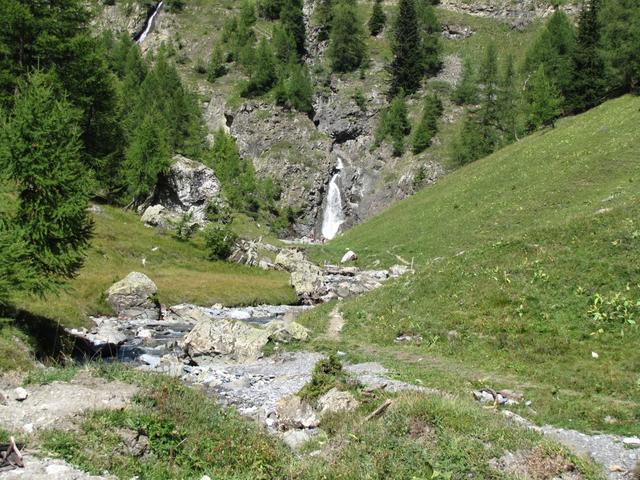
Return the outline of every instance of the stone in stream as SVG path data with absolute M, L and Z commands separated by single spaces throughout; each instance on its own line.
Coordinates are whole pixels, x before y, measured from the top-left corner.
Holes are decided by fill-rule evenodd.
M 157 292 L 157 288 L 154 282 L 143 273 L 135 272 L 131 272 L 122 280 L 111 286 L 106 292 L 106 298 L 107 302 L 119 317 L 134 318 L 142 318 L 152 320 L 158 320 L 161 316 L 161 310 L 159 302 L 156 296 Z

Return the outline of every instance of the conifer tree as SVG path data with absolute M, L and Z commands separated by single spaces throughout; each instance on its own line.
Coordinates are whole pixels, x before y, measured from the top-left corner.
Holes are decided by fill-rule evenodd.
M 134 131 L 129 145 L 126 152 L 125 163 L 125 171 L 128 194 L 134 205 L 143 201 L 152 193 L 160 174 L 169 168 L 171 160 L 171 153 L 167 135 L 167 130 L 164 118 L 161 114 L 152 110 L 145 115 L 141 123 Z
M 460 165 L 464 165 L 478 159 L 491 152 L 486 150 L 486 145 L 481 128 L 476 118 L 472 113 L 468 113 L 463 122 L 463 124 L 458 136 L 452 144 L 452 157 L 455 162 Z
M 258 14 L 262 17 L 269 20 L 275 20 L 279 18 L 282 5 L 282 0 L 258 0 L 257 5 Z
M 335 13 L 332 25 L 328 53 L 334 71 L 341 72 L 353 71 L 359 68 L 365 60 L 366 52 L 365 35 L 362 23 L 357 13 L 357 3 L 343 0 L 335 6 Z
M 415 0 L 399 0 L 398 11 L 393 26 L 391 43 L 393 59 L 389 67 L 391 77 L 390 96 L 396 96 L 401 90 L 408 94 L 414 93 L 420 87 L 423 71 L 423 52 L 421 38 L 419 31 L 418 15 L 416 9 Z
M 252 0 L 243 0 L 240 10 L 240 22 L 247 27 L 251 27 L 255 24 L 257 20 L 255 10 L 255 6 Z
M 57 98 L 50 76 L 35 72 L 19 88 L 11 115 L 0 123 L 0 169 L 15 187 L 17 206 L 10 212 L 5 212 L 0 223 L 0 276 L 11 275 L 10 288 L 29 291 L 41 294 L 59 287 L 65 280 L 73 277 L 83 264 L 86 250 L 92 231 L 92 222 L 87 212 L 89 196 L 89 179 L 81 160 L 80 113 L 65 99 Z M 19 263 L 13 267 L 7 266 L 7 259 Z M 7 245 L 8 240 L 15 243 Z
M 480 109 L 477 113 L 478 120 L 483 139 L 485 146 L 483 150 L 488 153 L 492 152 L 498 142 L 498 135 L 499 117 L 497 96 L 498 90 L 498 76 L 497 53 L 495 45 L 493 43 L 488 46 L 484 62 L 480 71 L 480 76 L 482 80 L 482 87 L 480 103 Z
M 561 10 L 557 9 L 547 22 L 541 33 L 527 53 L 524 64 L 524 72 L 528 77 L 538 70 L 539 65 L 544 64 L 546 75 L 566 94 L 572 82 L 572 58 L 576 45 L 576 32 L 570 18 Z
M 593 107 L 602 102 L 606 95 L 605 66 L 600 50 L 601 42 L 601 28 L 598 16 L 600 0 L 586 0 L 580 13 L 578 27 L 577 43 L 572 56 L 572 74 L 571 83 L 566 94 L 569 109 L 574 112 L 580 112 Z
M 562 98 L 559 90 L 546 75 L 544 69 L 544 65 L 540 65 L 538 69 L 531 78 L 525 91 L 526 108 L 525 109 L 527 130 L 532 131 L 544 126 L 554 126 L 555 119 L 560 115 L 561 111 Z
M 301 112 L 308 113 L 313 113 L 313 108 L 312 98 L 313 96 L 313 86 L 307 69 L 305 64 L 299 64 L 294 62 L 290 62 L 285 70 L 285 72 L 276 89 L 275 97 L 278 104 L 293 108 Z
M 408 119 L 407 110 L 404 93 L 401 91 L 393 99 L 389 107 L 381 113 L 378 126 L 375 133 L 376 142 L 377 144 L 389 137 L 391 137 L 394 155 L 399 156 L 404 153 L 404 137 L 411 132 L 411 127 Z
M 216 45 L 213 50 L 210 57 L 209 62 L 207 66 L 207 78 L 210 82 L 214 82 L 218 78 L 226 74 L 227 70 L 223 51 L 219 45 Z
M 640 3 L 635 0 L 607 0 L 601 11 L 601 21 L 603 28 L 603 45 L 605 49 L 605 57 L 613 73 L 612 86 L 618 93 L 629 92 L 640 93 Z
M 461 77 L 452 93 L 451 100 L 458 105 L 475 104 L 478 102 L 478 88 L 476 74 L 473 64 L 469 58 L 465 58 Z
M 281 65 L 286 66 L 291 62 L 297 60 L 297 49 L 295 40 L 289 31 L 285 29 L 282 25 L 276 24 L 273 29 L 272 42 L 277 60 Z
M 412 149 L 414 154 L 419 154 L 431 145 L 431 141 L 438 131 L 437 122 L 443 112 L 443 105 L 437 95 L 433 94 L 426 98 L 421 120 L 415 128 L 413 133 L 412 142 Z
M 274 85 L 277 79 L 275 57 L 270 46 L 263 37 L 259 43 L 255 55 L 255 60 L 250 73 L 250 77 L 248 83 L 243 91 L 243 95 L 248 96 L 261 95 L 269 91 Z
M 369 31 L 372 36 L 376 36 L 381 33 L 385 25 L 386 21 L 386 15 L 383 8 L 382 0 L 375 0 L 371 16 L 368 23 Z
M 315 13 L 315 17 L 316 23 L 319 29 L 318 38 L 321 42 L 329 38 L 329 34 L 333 20 L 333 10 L 334 4 L 333 0 L 318 0 Z
M 497 97 L 500 129 L 507 143 L 510 143 L 517 138 L 517 125 L 518 103 L 516 85 L 515 69 L 513 56 L 510 53 L 505 61 L 504 68 L 499 84 Z
M 302 0 L 283 0 L 280 17 L 283 26 L 292 36 L 296 43 L 296 48 L 299 56 L 302 56 L 305 52 L 305 29 L 303 11 L 303 4 Z
M 435 10 L 432 5 L 424 1 L 418 0 L 416 4 L 419 17 L 419 30 L 421 33 L 421 40 L 423 69 L 424 73 L 431 76 L 436 74 L 442 67 L 440 38 L 441 36 L 441 27 L 436 15 Z

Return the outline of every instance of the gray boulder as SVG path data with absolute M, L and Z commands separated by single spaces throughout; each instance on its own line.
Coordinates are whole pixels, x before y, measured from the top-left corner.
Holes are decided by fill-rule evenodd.
M 352 393 L 338 390 L 337 388 L 333 388 L 319 398 L 317 406 L 321 417 L 326 414 L 331 413 L 343 412 L 355 410 L 358 407 L 359 403 Z
M 309 337 L 309 330 L 303 326 L 296 322 L 281 320 L 273 320 L 267 325 L 266 329 L 269 334 L 269 338 L 274 341 L 281 343 L 288 343 L 294 341 L 306 341 Z
M 277 404 L 276 411 L 277 424 L 279 428 L 283 430 L 309 428 L 313 428 L 317 427 L 319 423 L 319 419 L 316 412 L 312 406 L 298 396 L 294 395 L 290 395 L 281 399 Z
M 262 350 L 269 340 L 269 334 L 266 330 L 251 326 L 238 320 L 228 319 L 209 319 L 198 322 L 185 338 L 182 344 L 184 352 L 193 358 L 200 356 L 225 356 L 239 362 L 245 362 L 257 360 L 263 355 Z
M 143 318 L 153 320 L 158 320 L 161 316 L 161 310 L 159 302 L 156 297 L 157 293 L 157 288 L 154 282 L 148 277 L 142 273 L 136 272 L 131 272 L 127 277 L 111 286 L 106 292 L 106 301 L 118 316 L 130 318 Z

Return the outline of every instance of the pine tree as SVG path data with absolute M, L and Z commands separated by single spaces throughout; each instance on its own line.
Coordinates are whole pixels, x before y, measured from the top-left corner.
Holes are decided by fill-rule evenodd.
M 467 114 L 457 139 L 452 144 L 452 157 L 455 162 L 460 165 L 464 165 L 484 156 L 491 151 L 487 151 L 485 142 L 482 131 L 479 124 L 473 114 Z
M 577 43 L 572 56 L 572 74 L 571 83 L 566 95 L 569 109 L 574 112 L 580 112 L 593 107 L 602 102 L 606 95 L 605 66 L 600 50 L 600 23 L 598 19 L 600 0 L 589 0 L 584 3 L 579 17 Z
M 538 69 L 531 78 L 528 84 L 525 93 L 526 108 L 525 109 L 527 130 L 532 131 L 544 126 L 554 126 L 555 119 L 560 115 L 563 100 L 559 90 L 545 74 L 544 65 L 540 65 Z
M 299 56 L 302 56 L 305 52 L 305 30 L 302 0 L 283 0 L 280 17 L 283 26 L 292 36 L 296 43 L 296 48 Z
M 441 27 L 436 15 L 435 10 L 432 5 L 424 1 L 418 1 L 416 5 L 419 17 L 419 29 L 421 33 L 421 40 L 423 68 L 424 73 L 431 76 L 436 74 L 442 67 L 440 38 L 441 36 Z
M 402 90 L 408 94 L 414 93 L 420 87 L 423 71 L 422 44 L 419 32 L 418 15 L 416 9 L 415 0 L 399 0 L 398 12 L 393 25 L 391 46 L 393 55 L 393 59 L 389 68 L 391 75 L 390 95 L 395 96 Z
M 277 61 L 282 65 L 286 66 L 291 62 L 297 60 L 297 49 L 295 40 L 289 31 L 279 24 L 276 24 L 273 29 L 272 41 Z
M 0 268 L 2 275 L 17 275 L 8 287 L 42 294 L 59 287 L 67 279 L 72 278 L 81 267 L 92 231 L 92 223 L 87 211 L 89 196 L 89 179 L 81 160 L 80 115 L 66 99 L 58 99 L 50 77 L 34 72 L 27 82 L 20 85 L 12 114 L 2 121 L 0 132 L 0 170 L 15 185 L 17 204 L 13 212 L 0 221 Z M 20 263 L 12 268 L 6 265 L 7 258 Z M 6 245 L 7 239 L 16 243 L 11 247 Z
M 404 153 L 404 137 L 411 132 L 411 127 L 408 120 L 407 109 L 404 95 L 401 90 L 393 99 L 389 107 L 381 113 L 378 126 L 375 133 L 376 143 L 378 144 L 390 136 L 392 143 L 394 155 L 399 156 Z
M 333 0 L 318 0 L 315 12 L 315 20 L 319 30 L 318 33 L 318 40 L 323 41 L 328 39 L 333 21 L 333 6 L 334 8 Z
M 220 46 L 216 45 L 213 50 L 209 60 L 207 67 L 207 77 L 208 81 L 213 82 L 218 78 L 226 74 L 227 70 L 224 54 Z
M 134 131 L 129 145 L 126 152 L 125 165 L 127 188 L 130 199 L 136 204 L 143 201 L 152 193 L 160 174 L 169 168 L 171 160 L 170 146 L 167 137 L 167 130 L 164 119 L 160 113 L 152 111 L 145 115 L 141 123 Z
M 492 152 L 498 142 L 499 115 L 497 98 L 498 88 L 498 77 L 497 54 L 496 48 L 494 44 L 490 44 L 487 49 L 486 56 L 480 72 L 480 76 L 482 80 L 482 87 L 480 103 L 480 109 L 477 114 L 480 128 L 485 146 L 483 150 L 488 153 Z
M 414 130 L 412 140 L 412 149 L 414 154 L 420 153 L 430 146 L 431 142 L 437 131 L 437 122 L 443 112 L 443 105 L 437 95 L 433 94 L 426 97 L 422 118 Z
M 371 16 L 368 23 L 369 31 L 372 36 L 376 36 L 381 33 L 383 29 L 386 22 L 386 15 L 383 8 L 382 0 L 375 0 Z
M 572 82 L 572 56 L 576 46 L 576 32 L 571 20 L 563 11 L 557 9 L 547 22 L 542 32 L 527 53 L 524 64 L 524 71 L 527 76 L 532 75 L 543 63 L 548 77 L 566 94 Z
M 504 70 L 499 83 L 497 98 L 500 129 L 507 143 L 513 142 L 517 137 L 517 125 L 518 103 L 515 73 L 514 60 L 512 55 L 508 55 L 504 65 Z
M 255 10 L 255 6 L 252 0 L 243 0 L 240 9 L 240 22 L 247 27 L 251 27 L 255 24 L 257 20 Z
M 469 58 L 466 58 L 463 64 L 463 68 L 461 77 L 452 93 L 451 100 L 458 105 L 475 104 L 478 102 L 478 88 L 475 70 L 473 64 Z
M 275 20 L 279 18 L 282 5 L 282 0 L 258 0 L 257 5 L 258 14 L 262 17 L 269 20 Z
M 353 71 L 359 68 L 365 60 L 366 52 L 365 35 L 361 21 L 357 13 L 357 2 L 346 2 L 344 0 L 335 6 L 335 13 L 332 25 L 328 53 L 334 71 L 341 72 Z
M 603 44 L 605 48 L 605 55 L 607 62 L 610 66 L 614 76 L 611 87 L 619 93 L 630 92 L 640 93 L 640 33 L 640 3 L 635 0 L 608 0 L 601 10 L 601 19 L 603 27 Z
M 305 64 L 299 64 L 292 62 L 286 67 L 286 73 L 281 80 L 276 90 L 275 98 L 278 104 L 293 108 L 301 112 L 308 113 L 313 113 L 313 86 L 307 69 Z
M 243 96 L 250 96 L 261 95 L 268 92 L 274 85 L 277 79 L 275 57 L 270 46 L 263 37 L 259 43 L 256 51 L 254 64 L 250 72 L 250 77 L 248 83 L 243 91 Z

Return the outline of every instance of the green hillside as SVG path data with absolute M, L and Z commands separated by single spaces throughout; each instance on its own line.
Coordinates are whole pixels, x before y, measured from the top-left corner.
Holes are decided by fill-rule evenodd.
M 349 231 L 336 240 L 309 252 L 317 260 L 337 261 L 347 248 L 357 251 L 361 265 L 388 265 L 399 262 L 397 256 L 415 264 L 416 274 L 342 305 L 346 323 L 342 340 L 361 353 L 383 358 L 408 378 L 467 395 L 474 385 L 519 389 L 534 403 L 522 412 L 538 422 L 569 426 L 580 429 L 640 433 L 640 336 L 636 322 L 640 317 L 640 99 L 627 96 L 607 103 L 580 116 L 563 120 L 556 129 L 540 132 L 443 178 L 437 185 L 399 203 L 372 220 Z M 422 335 L 421 343 L 398 346 L 392 341 L 400 334 Z M 306 320 L 310 324 L 323 318 L 319 311 Z

